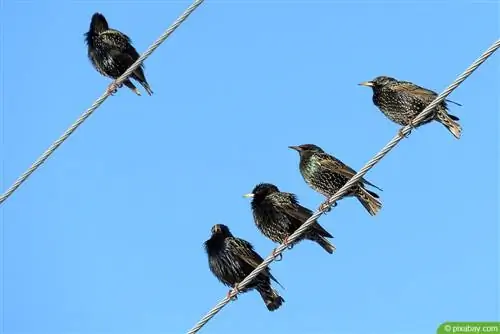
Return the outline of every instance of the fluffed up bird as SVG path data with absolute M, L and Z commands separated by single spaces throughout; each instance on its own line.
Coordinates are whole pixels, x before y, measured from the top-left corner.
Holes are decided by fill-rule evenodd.
M 251 206 L 255 223 L 258 229 L 268 238 L 277 243 L 287 243 L 289 236 L 293 233 L 308 219 L 312 216 L 313 212 L 299 204 L 295 194 L 284 192 L 280 192 L 276 185 L 265 183 L 259 183 L 250 193 L 243 196 L 252 198 Z M 305 239 L 317 242 L 325 251 L 331 254 L 335 251 L 335 246 L 330 243 L 326 238 L 332 238 L 334 237 L 316 222 L 314 222 L 305 233 L 295 240 L 295 244 Z
M 136 50 L 132 45 L 131 39 L 126 35 L 119 31 L 114 29 L 110 29 L 104 16 L 100 13 L 93 14 L 88 32 L 84 34 L 86 43 L 88 47 L 88 56 L 91 62 L 97 71 L 103 75 L 117 80 L 140 56 Z M 147 81 L 143 70 L 144 66 L 142 64 L 132 72 L 132 74 L 122 83 L 140 96 L 140 92 L 130 80 L 132 78 L 138 81 L 145 89 L 149 95 L 154 94 Z M 107 90 L 112 94 L 117 90 L 116 84 L 112 83 Z
M 318 146 L 311 144 L 304 144 L 299 146 L 289 146 L 289 148 L 296 150 L 300 156 L 300 163 L 299 165 L 300 171 L 306 183 L 313 189 L 328 198 L 332 196 L 356 174 L 357 172 L 336 158 L 326 153 Z M 364 184 L 374 187 L 381 191 L 381 189 L 369 182 L 363 178 L 360 182 L 356 183 L 345 196 L 355 196 L 371 215 L 376 215 L 380 209 L 382 205 L 377 194 L 365 188 Z M 326 201 L 319 208 L 323 210 L 328 206 Z
M 247 241 L 233 236 L 228 227 L 222 224 L 215 224 L 211 230 L 211 238 L 205 242 L 205 248 L 208 255 L 209 267 L 211 271 L 223 284 L 231 287 L 240 292 L 245 292 L 255 289 L 259 292 L 269 311 L 273 311 L 279 308 L 285 300 L 271 287 L 271 279 L 281 286 L 271 273 L 269 267 L 260 273 L 244 288 L 240 290 L 237 285 L 254 270 L 259 264 L 263 262 L 263 258 L 256 252 L 251 244 Z
M 393 78 L 385 76 L 379 76 L 372 80 L 360 83 L 359 85 L 372 87 L 373 93 L 372 101 L 391 121 L 403 126 L 409 125 L 438 95 L 436 92 L 426 89 L 407 81 L 399 81 Z M 417 127 L 435 120 L 442 124 L 458 139 L 460 139 L 462 129 L 458 122 L 459 118 L 448 113 L 447 101 L 460 106 L 458 103 L 448 100 L 443 100 L 421 123 L 413 126 Z M 402 136 L 401 129 L 399 134 Z

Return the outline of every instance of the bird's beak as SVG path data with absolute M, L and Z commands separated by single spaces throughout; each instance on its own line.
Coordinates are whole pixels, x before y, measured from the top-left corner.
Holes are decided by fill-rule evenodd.
M 372 81 L 365 81 L 367 82 L 362 82 L 358 84 L 358 85 L 370 87 L 373 87 L 374 85 Z
M 297 151 L 298 152 L 302 151 L 300 147 L 296 146 L 289 146 L 289 148 Z
M 213 233 L 220 233 L 221 231 L 220 225 L 216 224 L 217 225 L 214 225 L 213 229 Z
M 243 195 L 243 197 L 248 198 L 253 198 L 254 196 L 254 194 L 253 193 L 250 193 Z

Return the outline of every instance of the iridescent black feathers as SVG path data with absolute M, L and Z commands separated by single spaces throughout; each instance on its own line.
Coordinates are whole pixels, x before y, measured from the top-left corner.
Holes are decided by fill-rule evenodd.
M 397 80 L 391 77 L 383 76 L 379 76 L 370 81 L 360 83 L 360 85 L 371 87 L 373 91 L 373 102 L 387 118 L 400 125 L 406 126 L 426 108 L 439 95 L 435 92 L 419 86 L 410 82 Z M 442 124 L 458 139 L 460 138 L 462 129 L 458 122 L 459 118 L 448 113 L 447 101 L 459 105 L 458 103 L 449 100 L 445 100 L 439 104 L 433 110 L 417 127 L 435 120 Z
M 273 241 L 279 243 L 287 242 L 289 236 L 303 224 L 308 219 L 312 216 L 313 212 L 299 204 L 296 195 L 291 193 L 281 192 L 275 185 L 267 183 L 261 183 L 254 187 L 250 194 L 244 196 L 252 198 L 251 207 L 255 223 L 258 229 L 267 237 Z M 326 238 L 332 238 L 334 237 L 315 221 L 310 228 L 295 241 L 295 244 L 302 240 L 307 239 L 316 242 L 326 251 L 331 254 L 335 251 L 335 246 L 330 243 Z
M 234 288 L 260 264 L 264 259 L 254 250 L 252 245 L 245 240 L 234 237 L 227 226 L 222 224 L 215 224 L 211 230 L 211 238 L 205 242 L 205 248 L 208 255 L 209 267 L 211 271 L 223 284 Z M 279 308 L 285 300 L 271 287 L 270 279 L 280 284 L 271 274 L 268 267 L 263 271 L 243 289 L 239 292 L 246 292 L 253 289 L 258 291 L 265 303 L 269 311 L 273 311 Z
M 298 146 L 290 146 L 289 148 L 296 150 L 300 156 L 299 170 L 307 184 L 313 189 L 328 198 L 332 196 L 352 178 L 356 173 L 353 169 L 348 166 L 338 159 L 326 153 L 318 146 L 311 144 L 305 144 Z M 365 184 L 380 189 L 363 178 L 360 182 L 356 183 L 345 196 L 355 196 L 371 215 L 376 215 L 380 209 L 382 205 L 378 199 L 379 195 L 369 190 L 365 189 Z
M 126 35 L 115 29 L 110 29 L 104 16 L 99 13 L 95 13 L 92 17 L 88 33 L 84 34 L 86 43 L 88 47 L 88 56 L 91 62 L 97 71 L 103 75 L 111 78 L 116 79 L 122 75 L 140 56 L 134 47 L 132 46 L 130 38 Z M 143 63 L 122 83 L 136 93 L 137 95 L 141 95 L 137 88 L 129 79 L 132 78 L 140 83 L 151 96 L 153 93 L 145 77 Z M 117 88 L 111 87 L 112 92 Z

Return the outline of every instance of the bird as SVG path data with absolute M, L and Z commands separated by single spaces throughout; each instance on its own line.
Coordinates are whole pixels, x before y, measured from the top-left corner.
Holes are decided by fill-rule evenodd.
M 411 82 L 405 81 L 400 81 L 394 78 L 386 76 L 378 76 L 372 80 L 360 83 L 358 85 L 371 87 L 373 91 L 372 101 L 381 110 L 383 114 L 392 121 L 400 125 L 405 126 L 409 125 L 438 95 L 436 92 L 419 86 Z M 456 139 L 460 139 L 462 130 L 458 117 L 448 113 L 448 102 L 461 106 L 459 103 L 448 100 L 442 100 L 433 110 L 420 124 L 411 124 L 416 127 L 429 123 L 434 120 L 439 122 L 447 128 L 453 135 Z M 403 137 L 401 129 L 399 133 Z
M 295 194 L 280 191 L 276 185 L 268 183 L 258 183 L 251 192 L 243 197 L 252 198 L 251 205 L 255 224 L 262 234 L 276 243 L 288 243 L 288 237 L 293 233 L 313 215 L 312 211 L 300 205 Z M 335 251 L 336 247 L 325 238 L 332 238 L 334 237 L 315 221 L 306 232 L 296 239 L 295 243 L 307 239 L 316 242 L 327 252 L 331 254 Z
M 289 146 L 289 148 L 295 150 L 299 153 L 300 157 L 299 169 L 302 176 L 307 184 L 313 189 L 329 199 L 332 196 L 352 178 L 357 172 L 338 159 L 324 152 L 319 146 L 312 144 L 303 144 L 298 146 Z M 365 189 L 365 184 L 382 191 L 383 190 L 363 178 L 352 186 L 346 196 L 355 196 L 372 216 L 376 215 L 383 205 L 378 199 L 379 195 L 372 191 Z M 330 206 L 327 201 L 321 205 L 319 209 L 323 211 L 328 211 Z
M 97 71 L 103 75 L 115 79 L 121 76 L 139 58 L 139 54 L 133 46 L 130 38 L 122 32 L 114 29 L 110 29 L 107 21 L 103 14 L 97 12 L 93 14 L 88 32 L 84 34 L 86 43 L 88 47 L 88 58 Z M 153 93 L 146 79 L 144 72 L 144 66 L 142 62 L 123 83 L 135 93 L 140 96 L 141 94 L 134 84 L 129 80 L 132 78 L 140 83 L 145 89 L 147 93 L 151 96 Z M 109 94 L 114 94 L 117 89 L 116 84 L 112 83 L 108 88 Z
M 205 243 L 205 248 L 208 258 L 209 268 L 216 278 L 223 284 L 243 293 L 254 289 L 258 291 L 269 311 L 275 311 L 284 303 L 284 299 L 272 288 L 270 280 L 272 280 L 281 286 L 281 285 L 271 273 L 268 266 L 261 272 L 243 289 L 238 289 L 238 284 L 254 270 L 257 266 L 263 262 L 263 258 L 257 253 L 249 242 L 243 239 L 234 237 L 227 225 L 221 224 L 215 224 L 211 229 L 211 237 Z

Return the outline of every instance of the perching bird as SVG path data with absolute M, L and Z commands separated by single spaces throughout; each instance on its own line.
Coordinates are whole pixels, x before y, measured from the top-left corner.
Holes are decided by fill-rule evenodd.
M 393 78 L 385 76 L 380 76 L 370 81 L 360 83 L 359 85 L 372 87 L 373 91 L 373 102 L 389 119 L 398 124 L 404 126 L 409 125 L 411 121 L 427 107 L 438 95 L 433 91 L 421 87 L 410 82 L 403 81 L 399 81 Z M 458 103 L 448 100 L 444 100 L 431 112 L 429 116 L 415 126 L 420 126 L 435 120 L 442 124 L 458 139 L 460 138 L 462 129 L 458 122 L 459 118 L 448 113 L 447 106 L 447 101 L 459 105 Z
M 255 289 L 259 292 L 269 311 L 273 311 L 279 308 L 285 300 L 271 287 L 271 279 L 281 286 L 279 282 L 273 277 L 268 267 L 260 273 L 243 289 L 238 289 L 238 284 L 254 270 L 259 264 L 263 262 L 263 258 L 258 253 L 254 251 L 253 246 L 245 240 L 234 237 L 227 226 L 222 224 L 215 224 L 211 230 L 211 238 L 205 242 L 205 248 L 208 255 L 209 263 L 209 267 L 213 274 L 225 285 L 232 287 L 241 292 L 246 292 L 250 290 Z
M 288 237 L 300 227 L 314 212 L 304 207 L 299 204 L 295 194 L 280 191 L 275 185 L 267 183 L 259 183 L 250 193 L 243 196 L 253 198 L 251 202 L 251 206 L 255 223 L 258 229 L 267 237 L 273 241 L 279 243 L 287 243 Z M 311 240 L 316 242 L 326 251 L 331 254 L 335 251 L 335 246 L 330 243 L 326 238 L 332 238 L 334 237 L 316 222 L 311 225 L 309 229 L 296 240 L 295 243 L 305 239 Z
M 350 179 L 357 173 L 354 170 L 336 158 L 326 153 L 318 146 L 311 144 L 304 144 L 299 146 L 289 146 L 289 148 L 296 150 L 300 156 L 300 171 L 307 184 L 313 189 L 328 198 L 332 196 Z M 355 196 L 371 215 L 376 215 L 382 205 L 378 199 L 378 194 L 366 189 L 364 183 L 378 189 L 383 190 L 364 179 L 356 184 L 345 196 Z M 320 206 L 320 209 L 327 207 L 326 202 Z
M 84 34 L 86 43 L 88 47 L 88 56 L 91 62 L 98 72 L 105 76 L 115 79 L 119 77 L 140 57 L 136 49 L 132 46 L 130 38 L 126 35 L 117 30 L 110 29 L 104 16 L 100 13 L 93 14 L 88 32 Z M 149 95 L 154 94 L 147 81 L 143 69 L 144 67 L 142 63 L 123 83 L 138 95 L 142 95 L 130 80 L 132 78 L 138 81 L 145 89 Z M 111 93 L 115 92 L 117 88 L 113 82 L 107 90 Z

